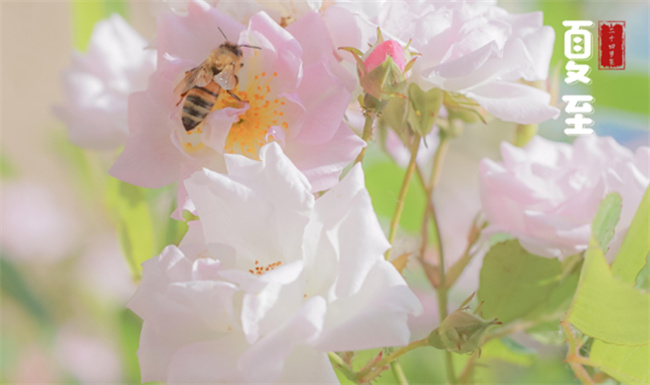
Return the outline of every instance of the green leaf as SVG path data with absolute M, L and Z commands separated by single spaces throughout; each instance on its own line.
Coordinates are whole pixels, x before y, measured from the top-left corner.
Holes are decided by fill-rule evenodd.
M 607 246 L 614 235 L 614 231 L 620 217 L 622 202 L 620 195 L 616 193 L 610 193 L 602 200 L 597 213 L 592 222 L 592 234 L 604 252 L 607 252 Z
M 529 349 L 521 345 L 509 338 L 504 338 L 500 339 L 492 339 L 482 347 L 481 359 L 493 359 L 520 366 L 527 367 L 531 366 L 536 361 L 537 355 L 535 350 Z
M 104 3 L 101 1 L 77 1 L 72 3 L 71 3 L 73 18 L 74 44 L 75 48 L 81 51 L 86 51 L 95 23 L 105 17 Z
M 402 183 L 405 172 L 406 171 L 382 154 L 382 158 L 378 159 L 367 166 L 364 164 L 366 179 L 366 185 L 372 200 L 373 207 L 378 216 L 385 218 L 391 218 L 394 212 L 400 187 Z M 405 201 L 404 210 L 400 219 L 400 228 L 413 233 L 419 232 L 426 203 L 425 195 L 421 186 L 417 181 L 413 180 L 408 189 Z
M 44 304 L 32 290 L 20 271 L 8 260 L 2 255 L 0 255 L 0 287 L 2 292 L 12 297 L 43 327 L 52 325 L 52 321 L 50 313 Z
M 129 15 L 128 8 L 128 0 L 105 0 L 105 14 L 110 15 L 114 13 L 118 13 L 124 18 L 128 20 Z
M 540 305 L 524 317 L 531 320 L 540 316 L 554 314 L 559 314 L 567 309 L 570 305 L 576 290 L 579 278 L 579 273 L 574 273 L 563 279 L 557 287 L 552 291 L 547 299 L 539 304 Z
M 0 178 L 3 179 L 15 176 L 17 175 L 17 171 L 13 164 L 9 159 L 7 155 L 6 151 L 0 151 Z
M 444 95 L 441 89 L 435 88 L 425 92 L 415 83 L 410 83 L 408 90 L 409 111 L 408 118 L 412 129 L 423 137 L 429 133 L 433 128 L 434 123 L 441 107 Z
M 114 178 L 108 178 L 107 204 L 115 220 L 123 251 L 136 278 L 140 278 L 141 270 L 141 263 L 155 255 L 155 246 L 154 225 L 147 199 L 147 190 L 118 180 Z
M 113 13 L 118 13 L 128 19 L 127 1 L 123 0 L 97 0 L 95 1 L 76 1 L 71 3 L 73 18 L 74 44 L 75 48 L 81 51 L 85 51 L 90 40 L 91 35 L 95 25 L 99 21 L 109 16 Z
M 561 278 L 562 267 L 557 258 L 547 258 L 534 255 L 523 249 L 517 240 L 500 243 L 492 247 L 485 257 L 480 274 L 480 283 L 478 293 L 479 298 L 483 301 L 483 315 L 486 319 L 497 318 L 505 324 L 526 314 L 548 298 L 558 285 Z
M 566 341 L 566 337 L 561 332 L 561 328 L 559 323 L 556 319 L 555 321 L 545 322 L 537 324 L 530 328 L 526 329 L 526 334 L 533 338 L 537 341 L 545 345 L 564 346 Z
M 128 383 L 139 383 L 141 379 L 140 370 L 138 363 L 137 349 L 138 350 L 142 321 L 135 313 L 128 309 L 124 309 L 119 313 L 120 329 L 120 343 L 122 350 L 122 356 L 125 369 L 127 376 Z
M 648 260 L 650 257 L 650 253 L 646 258 L 646 263 L 642 270 L 639 273 L 636 279 L 636 283 L 635 287 L 638 289 L 642 289 L 648 291 L 650 290 L 650 265 L 648 264 Z
M 647 257 L 650 252 L 650 186 L 646 191 L 628 230 L 619 250 L 612 267 L 613 274 L 623 282 L 634 284 L 639 273 L 647 263 Z
M 569 321 L 586 335 L 611 343 L 626 345 L 640 345 L 647 344 L 649 340 L 649 318 L 650 293 L 644 293 L 627 283 L 622 282 L 614 276 L 609 267 L 602 251 L 594 239 L 592 239 L 585 258 L 576 294 L 569 313 Z
M 646 384 L 650 383 L 650 347 L 648 344 L 640 346 L 630 346 L 611 344 L 599 340 L 595 340 L 591 348 L 589 356 L 589 361 L 596 367 L 605 372 L 620 382 L 627 384 Z

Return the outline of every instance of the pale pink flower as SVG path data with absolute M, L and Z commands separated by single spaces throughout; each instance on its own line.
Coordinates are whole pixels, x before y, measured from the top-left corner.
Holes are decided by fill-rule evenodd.
M 161 255 L 144 263 L 143 280 L 129 305 L 144 321 L 139 352 L 143 381 L 166 381 L 170 383 L 221 382 L 338 383 L 327 356 L 327 351 L 346 351 L 407 344 L 409 338 L 407 316 L 421 312 L 421 306 L 400 275 L 382 255 L 389 245 L 379 225 L 366 190 L 360 165 L 355 166 L 343 180 L 318 199 L 314 199 L 309 182 L 282 152 L 277 142 L 261 147 L 258 162 L 239 155 L 226 155 L 227 175 L 203 169 L 185 182 L 202 221 L 190 223 L 190 230 L 179 246 L 168 246 Z
M 79 213 L 66 201 L 58 198 L 53 192 L 46 187 L 32 182 L 22 181 L 20 182 L 4 182 L 0 194 L 0 214 L 1 218 L 0 235 L 0 243 L 4 251 L 4 257 L 30 262 L 51 263 L 67 257 L 77 251 L 77 245 L 81 231 Z
M 127 182 L 150 188 L 156 188 L 187 178 L 191 173 L 204 167 L 223 171 L 223 153 L 239 153 L 256 160 L 261 145 L 273 141 L 279 143 L 293 163 L 307 176 L 314 192 L 330 188 L 337 182 L 341 171 L 358 153 L 365 144 L 342 120 L 351 96 L 333 68 L 331 42 L 317 35 L 302 36 L 304 29 L 326 30 L 322 21 L 313 13 L 310 19 L 285 30 L 263 13 L 253 15 L 247 28 L 201 1 L 190 2 L 186 18 L 172 13 L 162 15 L 158 25 L 158 66 L 146 91 L 133 94 L 129 101 L 129 137 L 124 150 L 111 170 L 112 175 Z M 187 134 L 180 120 L 181 105 L 176 106 L 180 98 L 172 91 L 185 72 L 205 60 L 209 52 L 224 42 L 219 26 L 231 41 L 258 46 L 261 50 L 244 48 L 244 66 L 238 71 L 239 83 L 237 94 L 249 103 L 240 105 L 222 91 L 213 111 L 208 115 L 202 125 Z M 192 209 L 182 188 L 179 192 L 179 205 Z
M 5 374 L 8 383 L 19 384 L 47 384 L 59 382 L 61 377 L 56 365 L 52 358 L 43 347 L 36 345 L 28 345 L 23 343 L 21 347 L 23 348 L 21 352 L 12 351 L 15 360 L 8 369 L 8 373 Z
M 317 11 L 321 8 L 322 0 L 303 0 L 279 1 L 249 0 L 214 0 L 216 8 L 243 23 L 247 23 L 250 18 L 257 12 L 264 11 L 277 22 L 291 22 L 312 11 Z
M 96 295 L 105 302 L 124 304 L 132 295 L 136 287 L 125 256 L 120 246 L 117 234 L 111 233 L 99 233 L 88 238 L 86 249 L 76 268 L 77 279 L 80 286 L 86 291 Z
M 127 124 L 127 99 L 131 93 L 145 89 L 149 75 L 155 70 L 155 51 L 144 49 L 149 43 L 118 15 L 114 14 L 109 18 L 97 23 L 92 33 L 87 53 L 83 54 L 77 52 L 73 53 L 72 63 L 63 76 L 65 99 L 64 106 L 55 107 L 55 114 L 68 125 L 70 141 L 82 147 L 103 150 L 116 148 L 124 144 L 128 133 Z
M 552 27 L 542 26 L 542 12 L 517 15 L 512 15 L 491 3 L 466 1 L 448 2 L 403 1 L 380 3 L 367 3 L 343 2 L 327 9 L 323 15 L 336 46 L 352 46 L 366 51 L 368 43 L 374 42 L 375 30 L 380 27 L 384 35 L 405 42 L 412 40 L 411 48 L 422 55 L 415 63 L 410 80 L 416 82 L 426 89 L 438 87 L 447 91 L 457 92 L 475 100 L 490 113 L 500 119 L 524 124 L 541 122 L 558 116 L 559 109 L 549 106 L 550 95 L 542 90 L 523 84 L 519 80 L 533 81 L 546 79 L 554 40 L 554 33 Z
M 255 14 L 262 11 L 266 13 L 274 20 L 279 23 L 283 22 L 287 23 L 291 22 L 312 11 L 317 11 L 321 8 L 322 0 L 302 0 L 280 1 L 276 2 L 260 0 L 206 0 L 207 3 L 215 7 L 221 12 L 242 23 L 247 24 L 251 17 Z M 179 14 L 187 14 L 189 4 L 192 0 L 160 0 L 152 3 L 155 13 L 170 9 Z
M 55 356 L 60 366 L 82 383 L 90 384 L 97 383 L 118 383 L 122 381 L 122 366 L 119 353 L 113 343 L 95 336 L 77 331 L 77 325 L 71 323 L 64 326 L 58 330 L 55 341 Z
M 616 239 L 622 237 L 634 214 L 649 183 L 650 172 L 649 168 L 650 147 L 639 147 L 635 153 L 621 146 L 611 137 L 588 136 L 577 139 L 572 145 L 554 142 L 536 136 L 523 150 L 505 142 L 501 144 L 502 163 L 484 159 L 481 164 L 481 196 L 483 211 L 490 224 L 487 232 L 506 232 L 519 239 L 522 246 L 532 253 L 549 257 L 564 257 L 578 253 L 586 249 L 590 240 L 591 224 L 601 201 L 608 193 L 617 192 L 622 196 L 622 209 L 621 218 L 615 232 Z

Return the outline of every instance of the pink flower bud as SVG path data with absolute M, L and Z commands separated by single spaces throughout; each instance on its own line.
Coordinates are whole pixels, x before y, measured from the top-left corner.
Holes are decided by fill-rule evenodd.
M 366 73 L 371 71 L 381 65 L 385 60 L 389 55 L 402 72 L 406 65 L 406 60 L 403 48 L 399 43 L 393 40 L 387 40 L 376 46 L 364 61 L 364 66 Z

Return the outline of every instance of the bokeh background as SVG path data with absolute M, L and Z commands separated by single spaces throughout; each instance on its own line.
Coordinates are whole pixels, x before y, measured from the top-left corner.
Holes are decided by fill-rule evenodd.
M 153 40 L 155 33 L 155 13 L 167 5 L 146 1 L 1 1 L 0 6 L 1 44 L 1 177 L 0 280 L 1 286 L 0 383 L 34 383 L 89 384 L 102 383 L 140 383 L 136 352 L 141 321 L 124 307 L 136 286 L 120 245 L 105 193 L 112 184 L 105 172 L 117 154 L 85 151 L 69 143 L 65 126 L 53 116 L 52 107 L 62 104 L 61 72 L 69 66 L 72 50 L 85 51 L 94 23 L 117 11 L 147 39 Z M 595 57 L 590 61 L 592 84 L 584 87 L 559 85 L 559 95 L 574 93 L 591 94 L 596 98 L 594 120 L 597 135 L 610 135 L 632 149 L 649 143 L 650 94 L 649 30 L 650 8 L 646 2 L 604 1 L 543 1 L 505 1 L 498 4 L 511 12 L 543 11 L 545 23 L 556 29 L 556 42 L 551 68 L 564 77 L 563 20 L 625 20 L 627 24 L 627 68 L 623 71 L 599 71 Z M 498 157 L 498 142 L 514 138 L 514 125 L 494 121 L 488 126 L 469 126 L 451 148 L 442 177 L 438 199 L 443 220 L 447 217 L 451 263 L 464 247 L 451 233 L 466 233 L 472 218 L 457 215 L 448 200 L 460 201 L 478 210 L 477 169 L 481 156 Z M 573 376 L 560 358 L 562 349 L 560 332 L 549 329 L 543 342 L 519 335 L 515 346 L 487 348 L 481 360 L 477 379 L 485 383 L 574 383 Z M 364 165 L 373 202 L 382 222 L 391 217 L 402 176 L 402 169 L 375 146 Z M 403 366 L 412 383 L 443 381 L 443 365 L 439 351 L 423 349 L 405 356 Z M 417 265 L 409 267 L 406 274 L 425 304 L 426 314 L 411 322 L 415 333 L 425 333 L 437 326 L 436 300 Z M 398 247 L 406 249 L 416 240 L 425 196 L 415 189 L 408 194 Z M 151 223 L 165 223 L 171 208 L 171 189 L 150 192 L 150 207 L 143 212 Z M 475 289 L 481 260 L 475 258 L 451 296 L 458 303 Z M 150 238 L 151 256 L 155 256 L 180 229 L 154 228 L 154 233 L 141 235 Z M 564 114 L 558 120 L 542 123 L 539 134 L 556 140 L 570 141 L 562 132 Z M 521 350 L 509 361 L 498 350 Z M 379 382 L 392 383 L 389 372 Z

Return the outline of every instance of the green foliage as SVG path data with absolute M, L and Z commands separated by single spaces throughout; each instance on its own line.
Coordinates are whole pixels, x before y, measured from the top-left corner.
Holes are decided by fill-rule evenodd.
M 643 289 L 647 291 L 650 290 L 650 265 L 647 263 L 650 257 L 650 253 L 646 258 L 646 262 L 642 270 L 638 274 L 636 279 L 636 283 L 635 287 L 639 289 Z
M 141 270 L 141 263 L 155 255 L 155 246 L 154 225 L 150 208 L 148 204 L 146 189 L 123 182 L 109 177 L 107 191 L 107 206 L 115 220 L 123 251 L 136 278 L 140 278 Z
M 442 104 L 444 94 L 441 89 L 435 88 L 425 92 L 416 83 L 410 83 L 408 89 L 408 97 L 409 105 L 408 120 L 412 129 L 423 137 L 433 130 L 433 125 Z
M 546 300 L 540 302 L 538 306 L 525 316 L 525 318 L 533 320 L 540 316 L 549 315 L 558 315 L 569 307 L 570 304 L 577 287 L 579 276 L 577 272 L 564 278 L 560 282 L 552 291 Z
M 3 179 L 15 176 L 17 175 L 17 171 L 12 162 L 7 157 L 6 151 L 0 151 L 0 179 Z
M 48 310 L 40 299 L 32 290 L 24 278 L 21 272 L 8 260 L 2 255 L 0 255 L 0 286 L 2 293 L 12 297 L 19 304 L 39 323 L 41 327 L 45 327 L 51 325 L 52 321 L 51 315 Z
M 406 122 L 408 116 L 407 111 L 408 113 L 407 99 L 396 97 L 389 100 L 383 109 L 381 114 L 378 118 L 378 126 L 382 131 L 388 128 L 392 128 L 402 140 L 404 143 L 408 133 Z
M 534 309 L 542 302 L 546 301 L 558 286 L 561 279 L 562 267 L 557 258 L 547 258 L 534 255 L 524 250 L 516 239 L 494 245 L 485 256 L 480 274 L 480 281 L 478 296 L 484 303 L 482 311 L 485 318 L 498 318 L 502 323 L 507 323 L 525 315 Z
M 474 296 L 472 295 L 456 310 L 448 315 L 441 323 L 439 327 L 432 331 L 428 337 L 428 344 L 438 349 L 447 350 L 455 353 L 468 354 L 480 350 L 489 327 L 500 323 L 495 320 L 485 321 L 480 317 L 467 311 L 464 306 Z
M 119 313 L 120 333 L 120 342 L 122 349 L 122 357 L 128 382 L 133 383 L 139 383 L 141 378 L 137 354 L 142 323 L 142 320 L 129 309 L 124 309 Z
M 599 106 L 645 115 L 650 115 L 650 79 L 647 73 L 634 73 L 629 71 L 592 71 L 590 77 L 592 80 L 591 94 L 595 99 Z M 630 90 L 635 90 L 632 98 L 630 94 Z M 597 66 L 591 68 L 597 68 Z
M 386 156 L 364 165 L 366 180 L 366 186 L 370 194 L 375 211 L 379 217 L 387 218 L 391 218 L 394 212 L 405 171 Z M 405 230 L 414 233 L 419 232 L 426 203 L 426 199 L 422 188 L 418 183 L 414 182 L 410 184 L 406 197 L 404 209 L 400 221 L 400 227 Z
M 113 13 L 118 13 L 127 18 L 127 0 L 99 0 L 97 1 L 76 1 L 71 3 L 74 35 L 74 47 L 81 51 L 85 51 L 89 42 L 95 23 L 109 16 Z
M 637 346 L 620 345 L 607 343 L 599 340 L 595 340 L 590 351 L 589 360 L 598 368 L 624 384 L 646 384 L 650 383 L 650 349 L 648 344 Z
M 592 226 L 592 238 L 586 254 L 577 289 L 572 305 L 567 314 L 568 320 L 583 333 L 594 338 L 589 353 L 589 364 L 607 373 L 614 378 L 625 383 L 648 383 L 650 378 L 649 371 L 650 353 L 649 349 L 650 337 L 649 323 L 650 319 L 650 293 L 639 290 L 633 286 L 636 277 L 646 262 L 648 247 L 648 220 L 649 196 L 647 191 L 616 258 L 613 269 L 609 267 L 604 255 L 605 244 L 612 238 L 609 234 L 617 224 L 620 209 L 611 194 L 602 202 Z
M 630 67 L 624 71 L 604 71 L 598 70 L 597 39 L 597 24 L 589 29 L 594 35 L 595 43 L 593 47 L 594 53 L 590 59 L 582 62 L 589 65 L 592 69 L 588 76 L 593 82 L 584 89 L 585 94 L 592 95 L 599 106 L 617 110 L 630 112 L 647 116 L 650 112 L 650 78 L 647 71 L 634 72 Z M 544 24 L 554 28 L 556 37 L 551 63 L 551 68 L 560 63 L 562 73 L 566 72 L 563 68 L 568 60 L 564 55 L 563 35 L 567 29 L 561 23 L 566 20 L 585 20 L 585 12 L 590 7 L 586 1 L 580 2 L 542 1 L 540 5 L 544 15 Z M 634 90 L 633 94 L 629 90 Z
M 645 193 L 630 226 L 622 243 L 612 267 L 613 274 L 623 282 L 634 284 L 639 273 L 647 263 L 647 257 L 650 252 L 650 188 L 647 188 Z
M 537 357 L 536 351 L 525 347 L 519 344 L 515 341 L 509 338 L 503 338 L 499 339 L 492 339 L 482 347 L 481 359 L 492 359 L 524 367 L 530 367 L 536 361 Z
M 614 231 L 620 217 L 622 202 L 620 195 L 616 193 L 611 193 L 606 196 L 601 203 L 592 224 L 592 232 L 593 236 L 603 250 L 607 250 L 607 246 L 613 237 L 614 235 Z
M 577 291 L 570 312 L 569 321 L 587 335 L 607 342 L 626 345 L 643 345 L 649 342 L 650 334 L 648 327 L 650 321 L 649 314 L 650 294 L 641 292 L 629 284 L 622 282 L 613 275 L 598 244 L 593 239 L 586 255 Z

